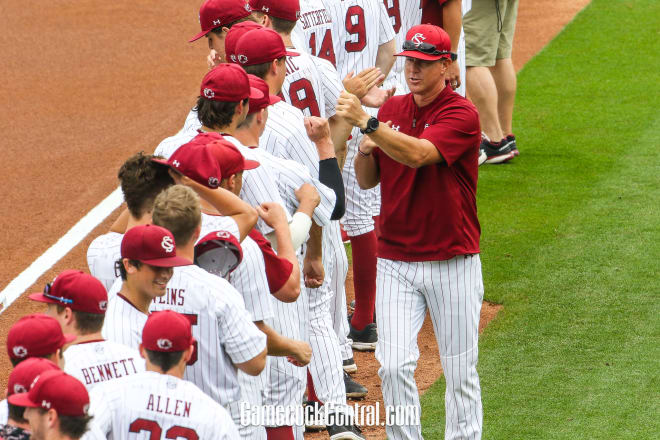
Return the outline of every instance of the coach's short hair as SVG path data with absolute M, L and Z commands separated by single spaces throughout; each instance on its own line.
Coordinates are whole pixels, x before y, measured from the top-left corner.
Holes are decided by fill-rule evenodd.
M 121 188 L 129 211 L 133 217 L 138 218 L 142 217 L 145 213 L 151 211 L 155 197 L 164 189 L 174 183 L 172 179 L 168 173 L 167 168 L 157 164 L 152 161 L 153 155 L 146 155 L 140 152 L 127 159 L 119 169 L 118 176 L 121 184 Z
M 150 363 L 155 365 L 160 368 L 164 372 L 168 371 L 179 363 L 183 355 L 184 351 L 172 352 L 166 352 L 152 351 L 145 348 L 146 355 Z
M 196 109 L 199 121 L 201 122 L 203 126 L 214 129 L 219 129 L 230 125 L 235 113 L 238 102 L 224 102 L 211 100 L 199 95 L 195 109 Z M 249 97 L 242 101 L 244 106 L 249 104 Z
M 246 66 L 242 66 L 246 72 L 246 73 L 254 75 L 264 80 L 268 72 L 273 61 L 265 63 Z M 287 56 L 283 56 L 277 59 L 277 63 L 280 64 L 284 62 Z
M 201 209 L 199 196 L 189 187 L 182 185 L 174 185 L 159 194 L 156 198 L 152 215 L 153 224 L 166 228 L 173 234 L 174 239 L 178 246 L 182 246 L 186 244 L 191 240 L 196 228 L 201 225 Z
M 82 335 L 92 334 L 101 331 L 104 322 L 105 314 L 91 313 L 74 310 L 72 310 L 76 321 L 75 329 Z M 57 313 L 60 314 L 64 313 L 66 307 L 56 303 Z

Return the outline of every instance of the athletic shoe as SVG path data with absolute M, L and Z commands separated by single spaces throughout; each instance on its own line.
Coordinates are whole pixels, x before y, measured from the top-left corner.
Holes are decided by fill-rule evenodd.
M 352 315 L 348 317 L 349 325 L 349 333 L 348 337 L 353 341 L 352 348 L 359 351 L 374 351 L 376 347 L 378 338 L 377 331 L 377 327 L 375 323 L 368 324 L 364 329 L 360 331 L 354 328 L 351 323 Z
M 507 141 L 504 138 L 501 142 L 497 143 L 493 143 L 489 141 L 482 140 L 480 147 L 481 151 L 485 152 L 487 156 L 486 163 L 493 164 L 497 164 L 505 162 L 511 160 L 514 156 Z
M 480 166 L 484 163 L 485 163 L 487 159 L 487 155 L 484 150 L 481 150 L 480 148 L 480 154 L 478 160 L 478 165 Z
M 305 421 L 306 423 L 304 428 L 308 431 L 320 431 L 326 429 L 326 425 L 323 423 L 322 416 L 323 412 L 321 408 L 322 405 L 318 402 L 306 401 L 304 405 L 305 414 L 309 414 L 309 416 Z M 307 409 L 308 405 L 312 409 Z
M 360 428 L 354 425 L 331 425 L 327 427 L 330 440 L 364 440 L 365 438 L 360 429 Z
M 344 371 L 344 380 L 346 392 L 346 397 L 349 399 L 361 399 L 365 397 L 368 392 L 367 388 L 363 386 L 355 381 Z
M 515 136 L 513 134 L 509 134 L 508 136 L 507 134 L 506 141 L 507 141 L 509 145 L 511 150 L 515 156 L 519 156 L 520 154 L 519 150 L 517 149 L 516 140 Z
M 351 357 L 351 358 L 343 360 L 343 368 L 346 373 L 353 373 L 357 372 L 357 366 L 355 362 L 353 357 Z

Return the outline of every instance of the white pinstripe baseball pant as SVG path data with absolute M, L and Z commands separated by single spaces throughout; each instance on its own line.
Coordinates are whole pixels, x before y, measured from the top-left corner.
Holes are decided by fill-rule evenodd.
M 376 310 L 379 334 L 376 356 L 381 366 L 378 373 L 382 381 L 382 389 L 385 405 L 419 405 L 419 395 L 414 377 L 414 373 L 419 355 L 417 338 L 428 308 L 431 316 L 447 386 L 445 395 L 446 415 L 445 439 L 480 439 L 482 428 L 482 410 L 480 386 L 476 368 L 478 356 L 478 327 L 483 296 L 483 284 L 479 254 L 458 256 L 447 261 L 405 262 L 378 258 Z M 417 422 L 407 426 L 388 426 L 386 430 L 389 439 L 421 439 L 421 425 Z

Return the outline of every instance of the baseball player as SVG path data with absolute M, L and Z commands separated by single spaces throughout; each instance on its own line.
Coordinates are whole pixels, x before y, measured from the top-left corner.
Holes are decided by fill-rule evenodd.
M 116 281 L 108 294 L 109 299 L 102 331 L 102 335 L 105 339 L 137 349 L 139 345 L 142 329 L 149 313 L 150 306 L 154 299 L 166 295 L 166 286 L 173 274 L 173 267 L 191 265 L 192 259 L 188 260 L 177 255 L 175 242 L 172 233 L 164 228 L 152 225 L 140 225 L 129 229 L 123 237 L 121 245 L 121 259 L 116 263 L 122 279 Z
M 347 157 L 342 173 L 346 190 L 347 209 L 343 221 L 343 226 L 351 242 L 353 257 L 353 277 L 355 297 L 355 311 L 352 316 L 349 337 L 353 342 L 353 348 L 359 350 L 375 350 L 377 335 L 376 327 L 373 321 L 376 287 L 376 237 L 373 226 L 372 203 L 377 194 L 372 190 L 365 191 L 360 189 L 355 178 L 353 163 L 362 135 L 358 129 L 354 129 L 348 145 Z M 336 44 L 337 67 L 341 76 L 376 65 L 387 75 L 394 61 L 394 32 L 384 6 L 379 0 L 349 0 L 345 1 L 326 1 L 341 44 Z
M 31 358 L 22 362 L 13 369 L 9 376 L 6 393 L 7 397 L 19 393 L 26 392 L 36 377 L 43 372 L 50 370 L 59 370 L 58 366 L 49 360 L 42 358 Z M 8 439 L 25 440 L 29 439 L 30 429 L 28 421 L 24 417 L 24 408 L 19 406 L 12 405 L 5 399 L 0 402 L 0 438 Z
M 36 313 L 22 317 L 10 327 L 7 337 L 7 349 L 10 361 L 14 367 L 28 358 L 37 357 L 46 358 L 59 366 L 63 366 L 63 347 L 75 340 L 75 335 L 64 334 L 57 320 L 48 315 Z M 49 295 L 50 288 L 47 284 L 43 294 Z
M 31 294 L 30 299 L 48 304 L 46 313 L 58 320 L 64 332 L 72 334 L 77 337 L 64 352 L 65 371 L 78 379 L 91 391 L 97 384 L 142 371 L 144 371 L 144 363 L 136 350 L 114 342 L 104 340 L 101 333 L 108 303 L 106 290 L 99 280 L 80 271 L 66 270 L 59 274 L 51 285 L 49 293 L 44 292 Z
M 292 32 L 292 36 L 295 46 L 300 49 L 304 48 L 307 53 L 329 61 L 332 65 L 336 65 L 336 58 L 334 50 L 334 41 L 337 37 L 333 35 L 332 22 L 332 18 L 322 0 L 300 0 L 300 16 L 298 22 Z
M 120 249 L 122 237 L 124 232 L 134 226 L 150 223 L 153 201 L 158 193 L 173 183 L 171 178 L 165 169 L 151 161 L 152 155 L 146 155 L 140 152 L 126 160 L 119 170 L 118 175 L 127 210 L 111 229 L 111 231 L 96 238 L 91 243 L 87 252 L 87 262 L 91 274 L 103 283 L 105 289 L 109 290 L 118 276 L 115 270 L 115 263 L 120 257 Z M 114 228 L 120 228 L 122 232 L 114 232 Z
M 91 394 L 90 412 L 93 416 L 90 432 L 85 438 L 94 440 L 135 438 L 200 440 L 239 439 L 238 431 L 230 416 L 224 408 L 192 383 L 183 379 L 187 366 L 195 357 L 197 348 L 201 349 L 193 337 L 189 318 L 172 311 L 152 312 L 145 324 L 141 337 L 140 351 L 146 362 L 146 371 L 98 386 Z
M 61 439 L 79 440 L 87 430 L 91 418 L 87 413 L 89 406 L 89 396 L 85 387 L 75 378 L 59 370 L 47 370 L 37 376 L 31 385 L 29 391 L 15 394 L 8 398 L 10 404 L 25 408 L 24 416 L 29 422 L 31 434 L 30 438 L 34 440 Z
M 417 25 L 408 30 L 402 52 L 397 55 L 405 58 L 405 74 L 411 93 L 391 98 L 380 110 L 377 118 L 371 117 L 361 107 L 356 97 L 344 93 L 338 103 L 337 112 L 367 134 L 354 161 L 357 178 L 361 188 L 371 188 L 380 182 L 382 198 L 378 252 L 376 314 L 380 332 L 376 351 L 385 405 L 420 407 L 413 373 L 419 356 L 417 337 L 428 308 L 431 316 L 447 385 L 445 439 L 481 439 L 482 413 L 479 379 L 476 368 L 478 351 L 478 325 L 483 293 L 479 245 L 480 228 L 476 210 L 476 192 L 480 134 L 478 113 L 472 104 L 445 84 L 445 75 L 456 56 L 451 50 L 451 41 L 445 31 L 434 25 Z M 407 424 L 385 427 L 389 438 L 422 438 L 418 414 L 411 414 Z M 417 221 L 409 222 L 410 212 L 415 212 Z

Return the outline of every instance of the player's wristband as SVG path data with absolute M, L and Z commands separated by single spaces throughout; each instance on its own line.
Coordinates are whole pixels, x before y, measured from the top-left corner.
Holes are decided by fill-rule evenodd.
M 363 156 L 366 157 L 367 157 L 371 155 L 371 152 L 367 153 L 364 153 L 363 151 L 359 149 L 359 146 L 358 148 L 358 153 Z

